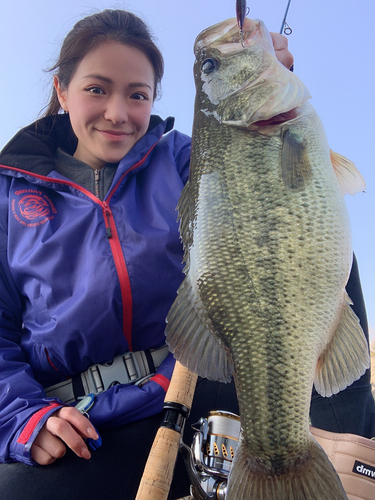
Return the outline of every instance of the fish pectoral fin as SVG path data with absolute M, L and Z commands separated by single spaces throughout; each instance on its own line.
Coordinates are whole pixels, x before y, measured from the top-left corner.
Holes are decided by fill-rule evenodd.
M 186 276 L 178 291 L 178 295 L 167 316 L 166 341 L 171 351 L 177 360 L 191 371 L 207 379 L 222 382 L 230 382 L 233 371 L 233 363 L 231 353 L 215 335 L 214 328 L 198 297 L 194 296 L 193 290 L 189 282 L 188 276 Z
M 287 130 L 284 134 L 283 139 L 283 143 L 281 155 L 281 161 L 282 179 L 284 184 L 287 189 L 297 191 L 303 191 L 312 180 L 312 172 L 306 146 L 306 140 L 294 132 Z
M 326 349 L 319 358 L 317 368 L 314 384 L 318 393 L 325 397 L 329 397 L 339 392 L 360 378 L 370 366 L 370 357 L 367 342 L 358 318 L 349 305 L 353 303 L 345 292 L 345 301 L 339 324 L 333 337 Z
M 359 192 L 363 192 L 366 188 L 366 184 L 361 174 L 353 162 L 348 159 L 340 154 L 330 150 L 330 156 L 333 167 L 341 188 L 343 195 L 347 194 L 354 195 Z

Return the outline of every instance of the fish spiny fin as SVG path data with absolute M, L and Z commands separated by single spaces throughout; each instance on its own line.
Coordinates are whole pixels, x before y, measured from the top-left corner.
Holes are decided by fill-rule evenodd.
M 287 472 L 278 475 L 273 471 L 267 470 L 264 465 L 246 453 L 240 442 L 237 447 L 228 482 L 228 488 L 225 500 L 241 500 L 245 499 L 268 500 L 272 499 L 283 500 L 348 500 L 338 475 L 322 448 L 312 439 L 305 460 L 302 456 L 301 462 L 294 467 L 290 465 Z
M 207 379 L 223 382 L 230 382 L 233 371 L 233 362 L 230 352 L 215 336 L 214 328 L 203 307 L 200 303 L 199 297 L 194 293 L 189 281 L 189 275 L 187 275 L 180 287 L 176 298 L 167 316 L 166 341 L 176 359 L 190 370 Z
M 370 358 L 368 345 L 357 316 L 350 307 L 351 301 L 345 291 L 345 301 L 339 324 L 332 339 L 320 357 L 318 362 L 315 381 L 314 382 L 316 390 L 324 397 L 329 397 L 344 389 L 360 378 L 370 366 Z
M 283 143 L 281 155 L 281 166 L 283 183 L 287 189 L 298 191 L 303 191 L 312 179 L 312 172 L 306 146 L 306 140 L 294 132 L 287 130 L 284 134 L 283 139 Z
M 330 151 L 330 155 L 332 164 L 343 194 L 347 194 L 354 195 L 359 192 L 363 192 L 366 188 L 366 184 L 363 177 L 356 167 L 354 163 L 345 157 L 331 150 Z

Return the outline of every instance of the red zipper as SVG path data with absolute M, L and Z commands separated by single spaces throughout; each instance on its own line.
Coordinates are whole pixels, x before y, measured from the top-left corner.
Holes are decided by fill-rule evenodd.
M 107 202 L 101 202 L 104 216 L 106 223 L 106 227 L 107 237 L 109 241 L 120 283 L 123 308 L 123 331 L 129 346 L 129 350 L 132 350 L 132 300 L 131 287 L 126 264 L 117 231 L 112 212 Z
M 103 208 L 103 213 L 106 226 L 106 231 L 107 237 L 108 239 L 112 238 L 112 232 L 110 222 L 112 216 L 113 219 L 113 215 L 111 210 L 109 206 L 106 201 L 105 202 L 104 200 L 102 210 Z

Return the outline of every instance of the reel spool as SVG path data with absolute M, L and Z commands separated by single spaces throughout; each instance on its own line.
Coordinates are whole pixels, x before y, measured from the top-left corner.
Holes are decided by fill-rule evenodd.
M 227 480 L 235 454 L 239 439 L 241 425 L 239 416 L 229 412 L 221 411 L 211 411 L 206 418 L 201 418 L 197 424 L 193 427 L 196 432 L 194 436 L 191 448 L 183 444 L 181 450 L 184 456 L 191 484 L 191 493 L 195 500 L 207 500 L 211 499 L 220 500 L 224 500 L 227 487 Z

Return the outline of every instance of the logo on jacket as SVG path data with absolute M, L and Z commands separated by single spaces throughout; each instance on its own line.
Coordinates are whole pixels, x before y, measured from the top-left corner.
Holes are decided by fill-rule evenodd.
M 15 191 L 17 198 L 12 200 L 12 212 L 17 221 L 24 226 L 33 227 L 41 225 L 54 218 L 54 215 L 57 211 L 49 197 L 40 190 L 30 189 L 23 189 Z

